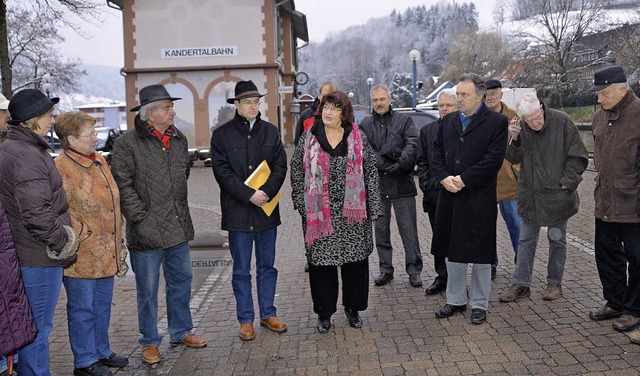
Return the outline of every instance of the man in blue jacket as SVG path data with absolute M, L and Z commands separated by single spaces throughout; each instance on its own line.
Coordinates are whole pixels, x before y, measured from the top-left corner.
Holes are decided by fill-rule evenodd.
M 252 81 L 239 81 L 235 88 L 235 97 L 226 101 L 235 105 L 236 113 L 233 119 L 222 125 L 213 132 L 211 140 L 211 159 L 214 176 L 220 186 L 220 198 L 222 210 L 222 229 L 229 232 L 229 246 L 233 261 L 232 285 L 236 301 L 237 318 L 240 324 L 239 338 L 244 341 L 254 340 L 255 336 L 253 325 L 254 313 L 251 283 L 251 260 L 253 246 L 255 243 L 258 302 L 260 313 L 260 325 L 274 332 L 281 333 L 287 331 L 287 326 L 277 318 L 274 301 L 278 270 L 274 267 L 276 247 L 277 227 L 281 224 L 278 204 L 269 216 L 261 207 L 275 197 L 283 184 L 287 170 L 287 158 L 277 127 L 270 123 L 261 119 L 260 106 L 262 95 Z M 251 188 L 244 183 L 262 161 L 266 161 L 271 171 L 267 181 L 258 189 Z

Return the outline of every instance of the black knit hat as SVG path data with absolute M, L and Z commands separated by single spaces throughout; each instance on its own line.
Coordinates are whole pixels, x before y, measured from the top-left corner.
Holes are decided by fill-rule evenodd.
M 8 124 L 17 125 L 25 121 L 36 117 L 45 113 L 52 107 L 59 102 L 59 97 L 48 98 L 46 94 L 37 89 L 24 89 L 15 94 L 10 101 L 8 108 L 11 118 L 8 122 Z
M 235 89 L 235 98 L 227 98 L 227 103 L 232 104 L 236 100 L 255 97 L 259 98 L 264 96 L 267 94 L 260 94 L 255 84 L 250 80 L 248 81 L 240 81 L 236 84 Z
M 173 101 L 183 99 L 176 97 L 172 97 L 164 86 L 159 84 L 156 84 L 148 86 L 142 88 L 139 93 L 140 101 L 140 105 L 130 109 L 130 112 L 134 112 L 138 111 L 141 107 L 149 103 L 161 100 L 169 100 Z
M 593 85 L 590 90 L 593 91 L 598 91 L 603 89 L 615 83 L 627 83 L 627 78 L 622 67 L 617 65 L 606 67 L 595 71 Z

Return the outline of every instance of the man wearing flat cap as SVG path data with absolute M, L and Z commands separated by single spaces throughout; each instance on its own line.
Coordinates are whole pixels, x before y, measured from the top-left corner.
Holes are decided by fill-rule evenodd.
M 220 198 L 222 210 L 222 229 L 228 231 L 228 240 L 233 263 L 232 287 L 236 301 L 236 314 L 240 325 L 239 336 L 242 341 L 254 340 L 255 336 L 253 324 L 255 317 L 251 281 L 251 268 L 252 250 L 255 244 L 256 272 L 260 325 L 276 333 L 281 333 L 287 331 L 287 326 L 277 318 L 274 301 L 278 272 L 274 265 L 276 249 L 277 226 L 281 224 L 278 204 L 269 215 L 261 207 L 276 197 L 285 179 L 287 171 L 287 157 L 276 126 L 262 119 L 260 111 L 260 98 L 267 94 L 260 94 L 255 84 L 251 81 L 241 81 L 236 84 L 234 97 L 226 100 L 236 106 L 236 112 L 234 118 L 216 129 L 211 138 L 211 159 L 214 176 L 220 187 Z M 270 173 L 264 184 L 257 189 L 245 185 L 245 181 L 264 160 L 268 165 Z
M 595 113 L 592 126 L 595 142 L 594 161 L 597 174 L 595 192 L 595 253 L 596 263 L 606 303 L 602 307 L 591 310 L 589 317 L 596 321 L 613 319 L 613 326 L 616 330 L 626 332 L 640 326 L 640 128 L 640 100 L 627 85 L 627 79 L 622 67 L 613 65 L 596 71 L 594 75 L 594 84 L 591 90 L 596 92 L 601 108 Z M 631 334 L 640 344 L 640 330 Z
M 497 185 L 497 198 L 499 210 L 508 230 L 514 252 L 514 265 L 518 254 L 518 243 L 520 232 L 522 225 L 522 220 L 518 213 L 517 187 L 520 170 L 520 164 L 513 164 L 505 158 L 498 174 Z M 516 111 L 505 104 L 502 100 L 503 95 L 501 82 L 496 79 L 491 79 L 486 81 L 487 90 L 485 103 L 489 109 L 502 114 L 506 116 L 510 121 L 517 117 Z M 496 271 L 498 264 L 498 256 L 491 269 L 492 279 L 496 277 Z
M 174 126 L 175 113 L 172 102 L 181 98 L 172 97 L 163 85 L 150 85 L 139 90 L 140 104 L 130 110 L 139 112 L 134 119 L 135 128 L 126 132 L 115 141 L 112 156 L 112 173 L 120 191 L 121 207 L 126 220 L 127 244 L 130 251 L 131 266 L 136 278 L 139 330 L 142 336 L 139 341 L 142 346 L 142 359 L 144 363 L 153 364 L 160 361 L 159 347 L 162 338 L 157 329 L 159 269 L 162 265 L 166 288 L 166 301 L 170 342 L 175 345 L 183 344 L 189 347 L 198 348 L 206 346 L 207 342 L 192 333 L 193 323 L 189 306 L 191 289 L 192 274 L 188 241 L 194 239 L 194 230 L 188 206 L 187 191 L 187 181 L 190 165 L 187 149 L 187 137 Z

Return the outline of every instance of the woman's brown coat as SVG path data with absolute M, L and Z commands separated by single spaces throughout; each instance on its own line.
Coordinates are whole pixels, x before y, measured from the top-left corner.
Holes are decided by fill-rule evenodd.
M 68 201 L 70 214 L 73 228 L 79 234 L 80 244 L 77 253 L 77 262 L 63 272 L 66 277 L 83 278 L 101 278 L 114 276 L 118 270 L 118 261 L 122 247 L 122 218 L 120 208 L 120 197 L 118 189 L 107 164 L 103 157 L 96 153 L 96 162 L 71 151 L 67 150 L 55 159 L 56 166 L 62 178 Z

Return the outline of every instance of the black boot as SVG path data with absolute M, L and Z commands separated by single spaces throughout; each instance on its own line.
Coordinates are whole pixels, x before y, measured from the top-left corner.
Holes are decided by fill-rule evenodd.
M 74 376 L 112 376 L 112 372 L 98 361 L 97 361 L 92 364 L 86 367 L 80 368 L 75 368 L 73 372 Z
M 362 326 L 362 319 L 361 319 L 357 310 L 348 308 L 345 307 L 345 313 L 348 319 L 349 323 L 350 326 L 354 328 L 361 328 Z
M 318 315 L 318 321 L 316 327 L 317 331 L 320 333 L 327 333 L 331 326 L 330 317 L 331 316 L 322 316 Z

